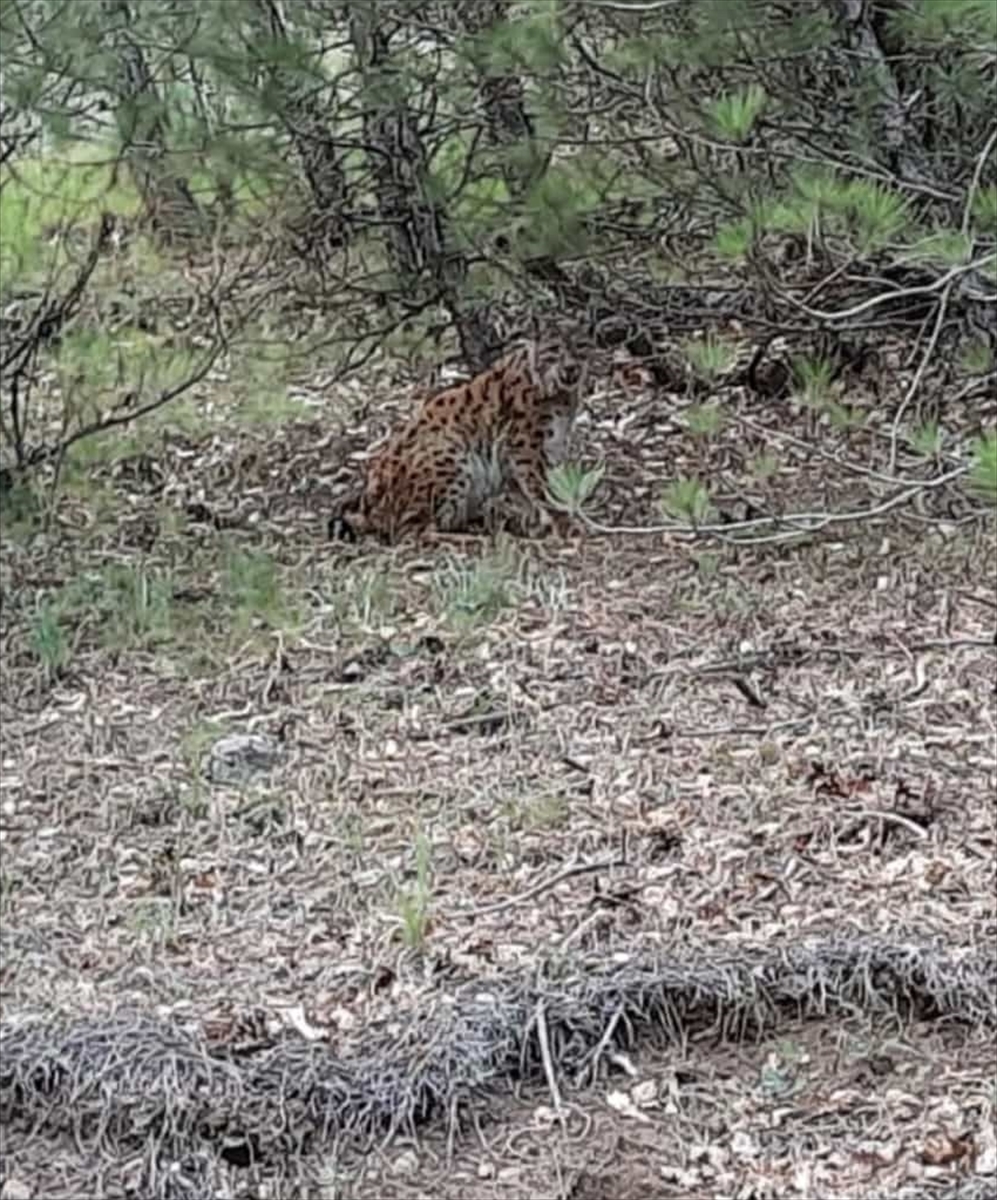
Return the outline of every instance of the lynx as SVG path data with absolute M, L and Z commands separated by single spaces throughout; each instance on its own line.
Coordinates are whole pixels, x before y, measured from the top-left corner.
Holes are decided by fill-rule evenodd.
M 416 413 L 397 427 L 366 461 L 362 487 L 333 522 L 345 536 L 370 533 L 390 542 L 411 531 L 462 532 L 479 520 L 495 521 L 499 501 L 512 494 L 520 510 L 545 527 L 552 523 L 544 505 L 547 471 L 565 458 L 588 375 L 586 366 L 562 340 L 521 342 L 473 379 L 448 388 L 424 400 Z

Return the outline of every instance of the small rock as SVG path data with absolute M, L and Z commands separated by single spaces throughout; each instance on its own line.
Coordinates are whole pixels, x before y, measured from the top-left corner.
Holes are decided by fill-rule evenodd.
M 390 1169 L 392 1173 L 397 1176 L 411 1176 L 418 1170 L 419 1164 L 418 1155 L 412 1150 L 405 1150 L 396 1157 L 391 1164 Z
M 0 1189 L 0 1200 L 31 1200 L 32 1190 L 27 1182 L 14 1175 L 9 1175 Z
M 258 734 L 232 734 L 221 738 L 211 749 L 204 761 L 203 771 L 207 779 L 215 784 L 242 785 L 249 783 L 254 777 L 270 772 L 284 757 L 284 746 L 271 736 Z

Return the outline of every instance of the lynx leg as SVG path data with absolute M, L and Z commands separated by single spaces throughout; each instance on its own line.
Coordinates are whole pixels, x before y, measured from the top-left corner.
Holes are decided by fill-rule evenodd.
M 536 451 L 532 446 L 510 446 L 509 451 L 510 472 L 511 478 L 522 500 L 527 507 L 530 520 L 535 521 L 544 532 L 548 532 L 552 526 L 551 514 L 545 501 L 546 489 L 546 478 L 543 459 L 538 459 Z

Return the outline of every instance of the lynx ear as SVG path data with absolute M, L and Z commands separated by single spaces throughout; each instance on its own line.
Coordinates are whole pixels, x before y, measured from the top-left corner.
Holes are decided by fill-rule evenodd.
M 513 318 L 509 312 L 497 306 L 487 308 L 487 315 L 497 338 L 497 344 L 502 347 L 506 346 L 522 336 L 521 324 Z

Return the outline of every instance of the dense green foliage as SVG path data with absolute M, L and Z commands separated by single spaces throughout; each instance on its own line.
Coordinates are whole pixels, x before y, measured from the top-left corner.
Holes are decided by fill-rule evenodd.
M 997 280 L 997 155 L 993 109 L 997 7 L 989 0 L 770 3 L 633 5 L 544 0 L 398 0 L 373 6 L 354 0 L 93 0 L 2 0 L 0 256 L 2 299 L 64 293 L 76 278 L 102 212 L 117 214 L 132 240 L 130 268 L 146 270 L 178 241 L 206 262 L 223 247 L 301 259 L 322 272 L 321 300 L 346 370 L 386 340 L 396 348 L 425 331 L 453 328 L 466 359 L 482 359 L 504 332 L 498 310 L 542 309 L 624 315 L 630 326 L 653 323 L 675 285 L 728 281 L 732 270 L 782 321 L 819 321 L 869 299 L 868 286 L 847 294 L 845 279 L 890 279 L 924 289 L 954 271 L 945 303 L 978 305 Z M 150 299 L 99 259 L 85 283 L 118 287 L 113 334 L 102 329 L 101 368 L 76 372 L 88 381 L 66 424 L 72 429 L 108 408 L 109 390 L 150 379 L 141 361 Z M 194 307 L 214 313 L 230 340 L 248 321 L 231 279 Z M 30 440 L 8 397 L 3 404 L 5 446 L 23 460 Z M 74 336 L 38 350 L 63 355 L 62 375 L 93 354 Z M 802 309 L 784 276 L 786 262 L 798 263 L 815 302 Z M 190 281 L 166 267 L 158 281 L 177 303 Z M 992 302 L 982 323 L 994 333 Z

